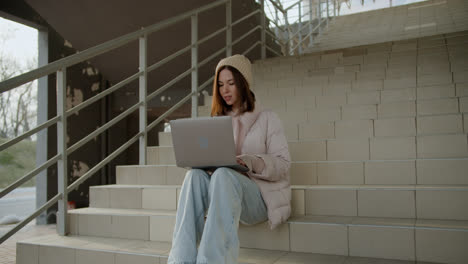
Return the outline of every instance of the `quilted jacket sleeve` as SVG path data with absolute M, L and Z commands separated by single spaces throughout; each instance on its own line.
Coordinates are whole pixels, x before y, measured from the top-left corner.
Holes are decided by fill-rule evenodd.
M 256 178 L 268 181 L 277 181 L 289 175 L 290 161 L 290 156 L 287 142 L 281 122 L 278 116 L 273 112 L 268 112 L 267 115 L 268 115 L 266 125 L 266 154 L 254 154 L 251 160 L 252 164 L 252 168 L 263 167 L 263 171 L 259 173 L 255 171 L 251 171 L 248 173 L 250 177 Z M 262 161 L 264 166 L 254 164 Z

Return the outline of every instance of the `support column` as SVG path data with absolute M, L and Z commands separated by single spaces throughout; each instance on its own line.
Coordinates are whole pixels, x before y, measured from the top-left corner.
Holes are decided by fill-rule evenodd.
M 59 235 L 63 236 L 67 234 L 68 226 L 67 218 L 68 194 L 67 190 L 68 182 L 67 147 L 66 139 L 67 137 L 67 127 L 66 104 L 66 68 L 63 68 L 57 72 L 57 115 L 60 119 L 57 124 L 57 154 L 61 156 L 57 163 L 58 193 L 62 193 L 62 198 L 58 201 L 57 224 L 57 231 Z
M 37 125 L 42 124 L 48 120 L 48 76 L 45 76 L 38 79 L 37 88 Z M 48 160 L 48 128 L 45 128 L 37 133 L 36 148 L 36 166 L 39 166 Z M 48 187 L 47 170 L 44 170 L 36 176 L 36 209 L 38 209 L 48 201 L 47 193 Z M 38 67 L 47 66 L 49 57 L 48 50 L 48 32 L 43 30 L 38 30 Z M 47 224 L 47 211 L 45 211 L 36 218 L 36 224 L 41 225 Z
M 262 26 L 261 33 L 261 58 L 264 59 L 266 58 L 266 24 L 265 5 L 264 1 L 266 0 L 261 0 L 261 28 Z
M 299 23 L 298 27 L 299 35 L 299 41 L 298 46 L 299 54 L 302 54 L 302 11 L 301 6 L 302 2 L 300 2 L 298 3 L 299 15 Z
M 139 102 L 143 104 L 139 108 L 139 132 L 143 133 L 139 139 L 139 165 L 146 165 L 147 161 L 146 153 L 147 145 L 147 102 L 146 98 L 147 94 L 147 35 L 139 37 L 139 71 L 143 73 L 139 78 Z
M 230 0 L 226 2 L 226 28 L 227 26 L 226 35 L 226 56 L 228 57 L 232 55 L 232 4 L 231 0 Z
M 191 91 L 196 93 L 192 95 L 192 118 L 196 118 L 198 115 L 198 93 L 195 92 L 198 90 L 198 43 L 197 45 L 198 39 L 198 14 L 196 14 L 191 16 L 191 42 L 192 46 L 191 51 L 191 65 L 192 69 L 191 78 L 192 81 L 191 86 Z
M 310 33 L 309 40 L 309 47 L 312 47 L 313 45 L 313 27 L 312 23 L 313 19 L 313 0 L 309 0 L 309 35 Z

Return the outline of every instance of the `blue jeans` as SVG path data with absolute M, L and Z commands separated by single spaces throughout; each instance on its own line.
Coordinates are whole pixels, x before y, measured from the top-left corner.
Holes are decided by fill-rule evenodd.
M 195 169 L 189 171 L 186 176 L 180 194 L 171 250 L 168 261 L 169 264 L 224 264 L 237 263 L 239 248 L 238 232 L 239 221 L 246 224 L 255 224 L 266 221 L 268 217 L 266 207 L 257 184 L 249 178 L 229 168 L 218 168 L 211 176 L 203 170 Z M 207 210 L 208 212 L 205 224 L 205 214 Z M 200 243 L 197 251 L 197 242 Z

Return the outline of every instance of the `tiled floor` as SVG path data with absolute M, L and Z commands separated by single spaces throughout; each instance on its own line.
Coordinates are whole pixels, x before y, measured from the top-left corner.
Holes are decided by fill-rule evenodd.
M 16 264 L 16 242 L 28 238 L 50 234 L 56 234 L 56 225 L 36 225 L 35 223 L 31 223 L 26 226 L 14 235 L 0 245 L 0 264 Z M 4 234 L 14 226 L 11 225 L 0 225 L 0 235 Z

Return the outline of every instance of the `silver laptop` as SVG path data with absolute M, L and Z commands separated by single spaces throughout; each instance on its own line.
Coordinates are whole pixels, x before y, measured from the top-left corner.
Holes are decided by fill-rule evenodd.
M 236 163 L 236 155 L 232 123 L 232 118 L 229 116 L 222 117 L 208 117 L 180 119 L 170 121 L 172 137 L 173 141 L 176 163 L 178 167 L 204 169 L 213 169 L 221 167 L 228 167 L 244 173 L 249 169 Z

